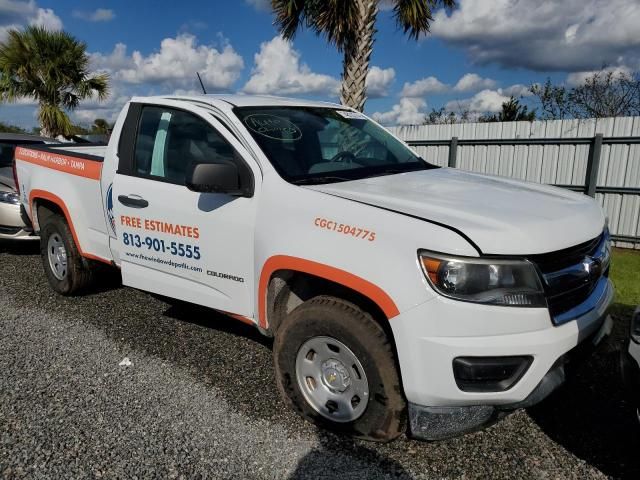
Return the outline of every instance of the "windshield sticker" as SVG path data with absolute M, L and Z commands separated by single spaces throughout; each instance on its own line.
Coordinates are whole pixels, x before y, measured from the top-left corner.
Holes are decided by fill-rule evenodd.
M 273 115 L 265 114 L 254 114 L 248 116 L 244 119 L 244 123 L 250 130 L 263 136 L 272 139 L 284 141 L 292 141 L 299 140 L 302 136 L 302 132 L 295 124 L 284 118 Z
M 359 120 L 365 120 L 366 118 L 364 115 L 358 112 L 351 111 L 345 110 L 337 110 L 336 112 L 341 116 L 346 119 Z

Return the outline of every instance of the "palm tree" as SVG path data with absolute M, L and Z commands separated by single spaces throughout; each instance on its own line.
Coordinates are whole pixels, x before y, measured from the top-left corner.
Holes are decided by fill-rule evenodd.
M 7 41 L 0 43 L 0 99 L 7 102 L 14 102 L 21 98 L 31 98 L 36 100 L 39 106 L 38 117 L 41 128 L 41 134 L 56 137 L 60 135 L 69 136 L 72 132 L 72 124 L 65 110 L 74 110 L 83 100 L 96 96 L 101 101 L 107 98 L 109 91 L 109 77 L 104 74 L 91 75 L 88 70 L 89 58 L 86 52 L 86 44 L 79 41 L 66 32 L 49 31 L 41 27 L 31 26 L 22 31 L 13 30 L 9 31 Z
M 96 118 L 93 123 L 91 127 L 91 131 L 94 133 L 99 134 L 107 134 L 111 128 L 110 124 L 104 119 L 100 118 Z
M 342 103 L 362 112 L 366 99 L 366 78 L 373 46 L 376 20 L 379 0 L 270 0 L 275 16 L 275 23 L 284 39 L 292 39 L 298 30 L 304 27 L 309 28 L 319 35 L 323 35 L 344 54 L 341 94 Z M 455 0 L 392 0 L 394 16 L 399 27 L 413 39 L 418 39 L 420 35 L 429 32 L 430 23 L 433 19 L 432 12 L 435 8 L 442 6 L 450 8 L 455 7 Z

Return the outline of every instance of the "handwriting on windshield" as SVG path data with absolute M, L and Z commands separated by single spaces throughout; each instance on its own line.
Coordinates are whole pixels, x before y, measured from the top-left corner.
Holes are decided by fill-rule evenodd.
M 292 141 L 299 140 L 302 136 L 301 130 L 294 124 L 288 120 L 278 116 L 267 114 L 254 114 L 246 117 L 244 120 L 245 125 L 254 132 L 271 139 L 286 141 Z

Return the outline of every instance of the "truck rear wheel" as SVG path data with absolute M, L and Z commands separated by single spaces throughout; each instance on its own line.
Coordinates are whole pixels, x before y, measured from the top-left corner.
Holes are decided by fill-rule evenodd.
M 47 219 L 40 232 L 40 247 L 43 266 L 50 285 L 57 292 L 63 295 L 72 295 L 84 289 L 91 283 L 92 273 L 85 261 L 80 255 L 67 222 L 59 215 L 52 215 Z
M 375 441 L 389 441 L 403 433 L 406 405 L 401 389 L 392 346 L 383 329 L 371 316 L 352 303 L 328 296 L 319 296 L 305 302 L 284 319 L 276 334 L 274 345 L 274 360 L 278 387 L 283 397 L 302 417 L 319 426 L 359 438 Z

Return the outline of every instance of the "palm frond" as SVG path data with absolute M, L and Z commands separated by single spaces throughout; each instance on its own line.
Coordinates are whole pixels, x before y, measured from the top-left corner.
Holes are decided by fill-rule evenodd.
M 304 23 L 306 16 L 305 8 L 308 2 L 304 0 L 271 0 L 271 4 L 275 17 L 274 23 L 283 37 L 287 39 L 292 39 Z
M 410 38 L 417 39 L 423 34 L 428 33 L 430 29 L 430 24 L 433 20 L 433 11 L 438 8 L 442 7 L 447 8 L 454 8 L 456 4 L 455 0 L 395 0 L 395 4 L 393 9 L 395 19 L 397 24 Z
M 359 2 L 352 0 L 316 0 L 309 2 L 308 11 L 308 25 L 319 35 L 324 35 L 330 43 L 334 44 L 341 52 L 355 38 L 358 32 L 359 21 L 362 17 L 362 13 L 359 9 Z

